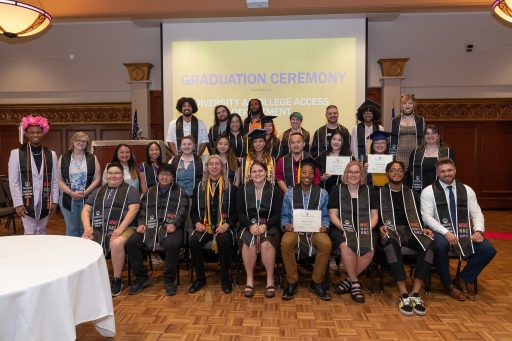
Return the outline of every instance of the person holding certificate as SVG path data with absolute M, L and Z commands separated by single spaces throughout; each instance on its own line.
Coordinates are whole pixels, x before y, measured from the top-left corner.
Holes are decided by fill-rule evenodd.
M 241 244 L 241 252 L 247 276 L 246 285 L 244 292 L 244 297 L 253 297 L 255 292 L 253 271 L 259 252 L 261 255 L 262 262 L 266 270 L 267 276 L 265 291 L 265 297 L 270 298 L 275 297 L 274 278 L 274 272 L 276 249 L 278 249 L 280 236 L 280 216 L 282 203 L 281 194 L 277 186 L 267 181 L 267 170 L 265 165 L 258 161 L 254 161 L 250 168 L 251 180 L 239 188 L 237 195 L 237 209 L 240 225 L 238 236 L 239 244 Z
M 376 187 L 381 187 L 388 183 L 388 178 L 385 170 L 386 166 L 389 162 L 393 161 L 394 157 L 393 155 L 389 154 L 389 143 L 388 139 L 391 134 L 389 132 L 381 131 L 376 131 L 369 136 L 372 141 L 369 154 L 363 158 L 363 163 L 365 170 L 367 173 L 367 184 Z
M 326 151 L 320 154 L 316 161 L 320 164 L 321 180 L 320 186 L 326 190 L 328 194 L 333 187 L 339 184 L 342 175 L 346 166 L 351 160 L 351 156 L 350 151 L 343 148 L 344 142 L 343 134 L 339 130 L 335 130 L 332 134 Z
M 344 183 L 331 189 L 328 206 L 331 223 L 336 227 L 331 229 L 330 234 L 333 246 L 341 248 L 341 259 L 349 276 L 336 287 L 336 293 L 341 294 L 350 293 L 353 300 L 359 303 L 364 303 L 365 301 L 361 285 L 358 280 L 358 276 L 366 269 L 371 262 L 374 254 L 372 231 L 378 222 L 378 198 L 372 187 L 365 184 L 364 167 L 357 161 L 351 161 L 347 166 L 342 179 Z
M 329 213 L 327 209 L 328 195 L 326 191 L 313 183 L 315 171 L 318 167 L 318 163 L 311 157 L 301 162 L 300 183 L 285 193 L 281 213 L 281 225 L 284 232 L 281 242 L 282 256 L 287 276 L 288 286 L 283 292 L 283 299 L 288 300 L 292 299 L 298 287 L 298 277 L 296 255 L 297 245 L 299 250 L 298 258 L 304 255 L 310 258 L 313 254 L 313 247 L 316 248 L 316 258 L 314 264 L 312 279 L 309 290 L 323 300 L 331 300 L 329 292 L 323 288 L 322 284 L 325 276 L 331 250 L 331 241 L 327 233 L 329 229 Z

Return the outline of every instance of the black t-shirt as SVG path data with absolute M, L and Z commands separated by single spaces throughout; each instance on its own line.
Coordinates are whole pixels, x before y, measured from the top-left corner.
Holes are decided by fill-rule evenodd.
M 408 223 L 405 211 L 404 206 L 402 191 L 391 191 L 393 204 L 394 208 L 395 222 L 396 226 L 408 226 Z M 419 217 L 421 217 L 420 210 L 420 197 L 417 192 L 413 191 L 413 193 L 416 205 L 417 212 Z
M 340 186 L 339 185 L 332 188 L 329 196 L 328 209 L 339 209 L 340 204 L 339 201 L 339 190 Z M 370 204 L 370 209 L 379 209 L 379 200 L 374 188 L 370 186 L 369 188 Z M 351 202 L 353 211 L 353 216 L 354 226 L 358 227 L 358 221 L 357 212 L 358 214 L 357 205 L 357 199 L 353 197 Z

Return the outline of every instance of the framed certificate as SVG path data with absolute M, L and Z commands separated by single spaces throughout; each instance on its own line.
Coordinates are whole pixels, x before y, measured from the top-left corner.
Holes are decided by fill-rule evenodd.
M 369 154 L 368 157 L 368 173 L 386 173 L 385 169 L 388 163 L 392 162 L 393 160 L 393 155 L 381 154 Z
M 326 159 L 326 168 L 325 172 L 326 174 L 335 175 L 343 175 L 345 169 L 347 165 L 351 160 L 351 157 L 347 156 L 327 156 Z
M 293 226 L 295 232 L 319 232 L 321 225 L 321 210 L 313 210 L 297 209 L 293 209 Z

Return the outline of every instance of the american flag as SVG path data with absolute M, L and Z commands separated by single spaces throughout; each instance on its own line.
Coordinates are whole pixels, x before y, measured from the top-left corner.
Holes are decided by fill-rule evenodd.
M 139 139 L 139 129 L 137 115 L 137 110 L 135 110 L 133 118 L 132 129 L 132 140 L 136 140 Z

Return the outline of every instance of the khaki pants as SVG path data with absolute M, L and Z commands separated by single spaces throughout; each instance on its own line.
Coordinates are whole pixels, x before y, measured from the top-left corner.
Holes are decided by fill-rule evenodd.
M 312 245 L 316 248 L 317 252 L 313 270 L 312 280 L 317 284 L 321 284 L 323 282 L 331 252 L 332 244 L 328 233 L 314 233 L 311 239 Z M 289 284 L 294 284 L 298 282 L 298 275 L 295 251 L 297 246 L 299 235 L 294 232 L 285 232 L 281 241 L 281 248 L 284 265 L 287 273 L 287 280 Z

